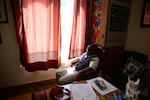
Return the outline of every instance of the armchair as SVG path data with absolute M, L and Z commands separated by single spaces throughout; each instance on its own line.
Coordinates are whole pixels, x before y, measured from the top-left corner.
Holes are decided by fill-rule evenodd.
M 93 44 L 88 46 L 86 52 L 84 53 L 83 54 L 80 58 L 78 57 L 73 60 L 68 60 L 72 63 L 74 63 L 74 61 L 78 61 L 77 62 L 74 67 L 71 68 L 76 68 L 73 71 L 73 73 L 69 74 L 66 70 L 70 68 L 70 67 L 63 71 L 58 72 L 56 73 L 56 77 L 58 81 L 58 84 L 64 84 L 72 82 L 78 80 L 76 81 L 81 80 L 85 80 L 93 78 L 99 75 L 100 70 L 103 68 L 104 58 L 105 54 L 105 50 L 104 47 L 100 46 L 96 44 Z M 70 62 L 69 65 L 71 65 Z M 97 65 L 98 63 L 98 67 Z M 90 68 L 89 66 L 90 64 Z M 97 69 L 94 69 L 95 68 Z
M 106 51 L 105 48 L 99 45 L 98 44 L 99 48 L 101 48 L 99 52 L 100 52 L 99 56 L 100 55 L 99 59 L 100 57 L 100 61 L 97 68 L 95 69 L 97 70 L 90 70 L 86 72 L 83 73 L 80 79 L 81 80 L 86 80 L 94 78 L 100 75 L 101 73 L 101 71 L 103 67 L 104 63 L 105 51 Z

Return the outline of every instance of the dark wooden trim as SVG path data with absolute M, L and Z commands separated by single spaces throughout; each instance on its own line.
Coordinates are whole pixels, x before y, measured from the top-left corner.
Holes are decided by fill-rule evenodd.
M 124 46 L 115 46 L 113 47 L 108 47 L 106 48 L 106 52 L 104 60 L 103 73 L 104 74 L 108 74 L 112 76 L 118 73 L 122 67 L 121 65 L 122 63 L 124 50 Z
M 57 83 L 56 79 L 50 79 L 48 80 L 47 80 L 36 82 L 24 84 L 15 86 L 8 87 L 2 88 L 0 88 L 0 100 L 6 98 L 13 96 L 19 95 L 27 93 L 31 93 L 35 91 L 43 90 L 47 88 L 49 88 L 57 84 Z
M 116 0 L 118 1 L 130 4 L 131 2 L 131 0 Z

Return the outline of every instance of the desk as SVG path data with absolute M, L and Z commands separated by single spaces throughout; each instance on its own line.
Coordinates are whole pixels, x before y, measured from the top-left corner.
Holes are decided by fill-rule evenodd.
M 115 93 L 115 94 L 120 94 L 120 93 L 123 93 L 121 90 L 118 89 L 112 92 L 107 94 L 107 95 L 103 95 L 103 96 L 94 89 L 94 91 L 99 98 L 99 100 L 113 100 L 113 99 L 109 99 L 110 97 L 113 97 L 113 95 Z M 27 93 L 27 94 L 19 95 L 19 96 L 12 97 L 5 100 L 32 100 L 32 93 Z M 46 92 L 46 96 L 47 96 L 48 100 L 54 100 L 50 97 L 49 93 L 51 89 L 51 88 L 43 90 Z M 75 83 L 76 84 L 80 83 L 80 84 L 85 84 L 85 83 L 88 83 L 86 81 L 80 81 L 81 82 Z M 67 84 L 70 85 L 70 84 Z M 115 99 L 114 99 L 115 100 Z
M 69 89 L 71 92 L 71 86 L 77 84 L 79 84 L 81 86 L 83 83 L 84 85 L 85 83 L 86 87 L 88 82 L 90 84 L 89 86 L 92 87 L 90 85 L 91 85 L 91 81 L 92 82 L 95 80 L 103 80 L 108 88 L 107 89 L 107 90 L 102 90 L 103 92 L 99 92 L 95 89 L 97 88 L 93 88 L 93 85 L 96 85 L 94 84 L 93 83 L 92 88 L 96 94 L 98 96 L 99 100 L 115 100 L 116 96 L 118 97 L 116 98 L 120 98 L 120 94 L 124 94 L 122 93 L 124 92 L 115 87 L 110 83 L 105 80 L 101 77 L 98 77 L 87 81 L 82 81 L 70 84 L 64 85 L 62 86 L 65 88 Z M 46 92 L 48 96 L 48 100 L 52 100 L 49 95 L 50 90 L 49 88 Z M 101 95 L 100 93 L 104 94 L 104 93 L 104 91 L 108 91 L 109 93 L 105 94 L 106 95 Z M 80 86 L 79 92 L 78 90 L 76 93 L 80 93 L 81 90 L 84 91 L 84 89 L 82 90 Z M 76 88 L 75 91 L 77 88 L 76 86 Z M 110 93 L 109 90 L 111 91 Z

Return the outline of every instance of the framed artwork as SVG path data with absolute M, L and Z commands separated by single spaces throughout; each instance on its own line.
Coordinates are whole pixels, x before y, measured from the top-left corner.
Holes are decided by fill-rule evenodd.
M 129 7 L 125 6 L 115 5 L 111 5 L 110 20 L 109 24 L 110 22 L 109 27 L 109 31 L 125 31 L 123 32 L 127 31 L 128 24 L 129 12 Z
M 0 0 L 0 23 L 7 23 L 8 21 L 7 13 L 6 6 L 6 1 L 4 0 Z
M 140 69 L 139 67 L 131 62 L 130 62 L 125 69 L 124 72 L 125 73 L 129 76 L 135 76 Z
M 143 5 L 142 13 L 141 20 L 141 27 L 150 27 L 150 0 L 144 0 Z

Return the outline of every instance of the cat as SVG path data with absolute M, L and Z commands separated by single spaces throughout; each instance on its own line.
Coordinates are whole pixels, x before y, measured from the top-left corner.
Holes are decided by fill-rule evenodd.
M 125 92 L 126 100 L 138 100 L 139 93 L 142 92 L 137 88 L 139 87 L 140 79 L 139 78 L 135 81 L 133 81 L 129 76 L 128 78 L 128 83 L 126 84 L 126 88 Z

